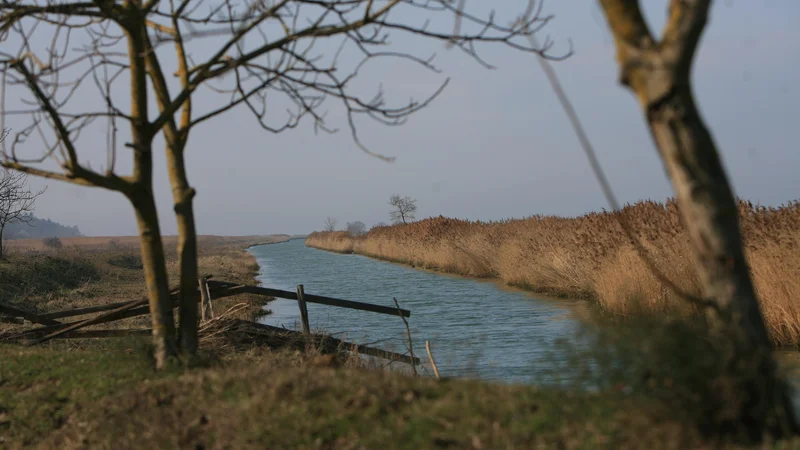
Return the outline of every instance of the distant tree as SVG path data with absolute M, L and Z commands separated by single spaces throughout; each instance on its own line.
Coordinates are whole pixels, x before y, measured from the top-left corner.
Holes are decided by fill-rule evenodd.
M 415 213 L 417 208 L 416 204 L 416 200 L 409 197 L 401 197 L 397 194 L 393 194 L 390 198 L 389 204 L 394 208 L 390 212 L 390 217 L 393 223 L 407 223 L 407 220 L 411 220 L 415 219 Z
M 324 231 L 331 232 L 336 230 L 337 221 L 338 220 L 332 217 L 327 217 L 324 224 Z
M 346 227 L 346 231 L 353 236 L 361 236 L 366 234 L 367 229 L 364 223 L 360 221 L 354 222 L 348 222 Z
M 386 227 L 389 225 L 384 222 L 380 222 L 376 224 L 375 224 L 372 228 Z
M 7 225 L 4 232 L 4 236 L 7 240 L 16 239 L 34 238 L 57 237 L 69 237 L 82 236 L 82 234 L 77 226 L 66 226 L 49 219 L 43 219 L 33 216 L 28 224 L 12 223 Z
M 2 169 L 0 172 L 0 259 L 2 259 L 4 254 L 3 249 L 3 236 L 6 225 L 16 223 L 30 225 L 34 218 L 32 214 L 37 197 L 43 193 L 44 189 L 40 191 L 36 192 L 30 190 L 27 184 L 27 174 Z

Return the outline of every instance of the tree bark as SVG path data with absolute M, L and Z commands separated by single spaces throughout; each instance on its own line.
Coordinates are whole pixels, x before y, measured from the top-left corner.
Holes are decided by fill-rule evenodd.
M 769 429 L 773 432 L 797 431 L 788 388 L 779 378 L 771 353 L 771 344 L 756 295 L 745 256 L 734 195 L 712 137 L 695 105 L 690 83 L 690 71 L 694 53 L 707 20 L 709 0 L 672 0 L 662 42 L 656 42 L 643 19 L 637 1 L 623 0 L 600 0 L 615 38 L 621 82 L 636 94 L 654 140 L 674 188 L 681 218 L 687 230 L 703 293 L 716 307 L 707 309 L 710 325 L 733 343 L 735 351 L 734 364 L 746 364 L 758 374 L 757 380 L 744 386 L 742 394 L 746 400 L 741 408 L 739 420 L 753 433 L 757 434 Z
M 199 293 L 197 288 L 198 278 L 197 239 L 193 208 L 194 189 L 189 186 L 185 168 L 182 145 L 178 148 L 168 145 L 167 152 L 168 170 L 172 188 L 178 233 L 178 250 L 180 270 L 180 320 L 179 330 L 181 351 L 190 356 L 195 355 L 198 347 L 198 307 Z
M 157 369 L 164 368 L 168 359 L 176 355 L 174 319 L 172 309 L 172 304 L 169 293 L 168 280 L 163 247 L 156 208 L 151 191 L 141 190 L 131 194 L 131 201 L 134 205 L 139 231 L 141 253 L 149 301 L 149 305 L 151 317 L 154 354 Z
M 1 260 L 5 257 L 4 252 L 5 248 L 3 239 L 4 231 L 4 225 L 3 225 L 1 226 L 0 227 L 0 260 Z
M 136 211 L 142 257 L 148 293 L 153 333 L 154 353 L 157 369 L 163 369 L 168 359 L 176 354 L 174 320 L 169 290 L 165 259 L 153 191 L 153 166 L 152 143 L 154 135 L 152 127 L 148 119 L 148 86 L 146 72 L 146 58 L 148 53 L 146 24 L 141 9 L 141 1 L 125 3 L 125 17 L 121 24 L 125 29 L 128 39 L 128 53 L 130 64 L 131 124 L 133 155 L 133 166 L 132 187 L 127 193 Z
M 189 184 L 186 171 L 184 153 L 191 125 L 191 101 L 187 99 L 184 105 L 180 128 L 172 116 L 162 127 L 165 137 L 168 172 L 173 194 L 174 211 L 176 215 L 178 236 L 178 252 L 180 271 L 179 331 L 180 339 L 180 351 L 190 357 L 196 354 L 198 346 L 198 302 L 199 298 L 198 285 L 197 239 L 193 208 L 193 200 L 196 192 Z M 156 99 L 162 113 L 171 101 L 169 90 L 157 54 L 149 41 L 144 41 L 148 49 L 146 61 L 153 85 Z M 179 28 L 176 24 L 175 42 L 179 68 L 178 73 L 183 86 L 188 86 L 188 64 Z

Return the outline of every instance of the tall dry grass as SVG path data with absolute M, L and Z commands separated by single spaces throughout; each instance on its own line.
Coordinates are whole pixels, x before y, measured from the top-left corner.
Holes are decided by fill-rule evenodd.
M 624 233 L 614 213 L 600 212 L 573 218 L 541 216 L 495 222 L 476 222 L 438 217 L 403 225 L 373 228 L 364 238 L 353 238 L 343 232 L 313 233 L 306 239 L 306 245 L 327 250 L 356 253 L 430 269 L 471 276 L 497 278 L 509 284 L 552 295 L 595 299 L 604 310 L 623 315 L 675 313 L 690 314 L 693 310 L 662 285 L 647 269 Z M 800 200 L 777 208 L 754 206 L 749 202 L 739 201 L 739 211 L 746 250 L 755 284 L 773 341 L 779 345 L 800 346 Z M 687 236 L 680 222 L 675 202 L 670 200 L 665 203 L 646 201 L 627 206 L 621 211 L 661 271 L 685 291 L 699 295 L 698 282 L 690 255 Z

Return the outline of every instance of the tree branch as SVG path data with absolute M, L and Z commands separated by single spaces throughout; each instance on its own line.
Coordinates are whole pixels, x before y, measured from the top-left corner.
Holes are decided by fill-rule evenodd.
M 706 24 L 711 0 L 671 0 L 669 10 L 669 17 L 665 25 L 661 46 L 661 55 L 670 61 L 678 79 L 688 81 L 691 67 L 698 44 Z

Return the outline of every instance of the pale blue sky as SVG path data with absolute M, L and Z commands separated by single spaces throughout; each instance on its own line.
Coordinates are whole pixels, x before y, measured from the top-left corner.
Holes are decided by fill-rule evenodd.
M 325 216 L 334 216 L 341 222 L 360 220 L 370 225 L 388 219 L 388 198 L 393 192 L 418 198 L 418 218 L 438 215 L 489 220 L 540 214 L 576 215 L 607 206 L 564 115 L 533 58 L 501 47 L 484 48 L 483 54 L 498 70 L 487 71 L 461 54 L 432 45 L 442 77 L 402 68 L 376 67 L 372 73 L 372 86 L 379 80 L 404 96 L 429 92 L 447 75 L 453 80 L 434 105 L 416 115 L 403 127 L 389 128 L 361 120 L 362 140 L 374 151 L 398 157 L 391 165 L 360 152 L 347 133 L 314 135 L 311 123 L 277 136 L 262 131 L 244 109 L 236 111 L 193 133 L 188 154 L 190 181 L 197 188 L 196 210 L 199 233 L 229 235 L 279 233 L 304 233 L 321 228 Z M 800 151 L 800 88 L 796 83 L 800 76 L 800 2 L 792 0 L 716 1 L 694 70 L 695 89 L 701 110 L 719 145 L 738 195 L 763 204 L 778 204 L 800 197 Z M 617 84 L 613 46 L 604 20 L 596 1 L 548 0 L 544 9 L 557 17 L 545 31 L 562 50 L 571 38 L 576 55 L 555 67 L 589 132 L 620 201 L 663 199 L 672 194 L 633 96 Z M 37 215 L 78 227 L 87 235 L 129 235 L 137 233 L 130 205 L 118 194 L 48 181 L 50 188 L 38 202 Z M 166 235 L 176 232 L 163 157 L 158 153 L 156 183 L 162 230 Z M 644 0 L 648 20 L 659 29 L 665 18 L 666 1 Z

